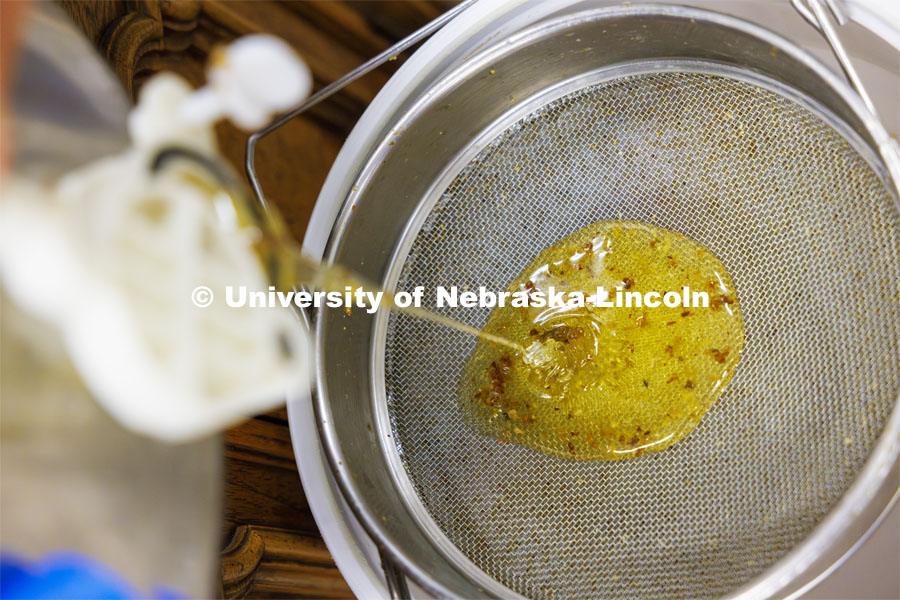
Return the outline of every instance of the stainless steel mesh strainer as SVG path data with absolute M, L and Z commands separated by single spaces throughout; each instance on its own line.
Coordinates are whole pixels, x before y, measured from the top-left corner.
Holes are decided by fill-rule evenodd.
M 473 339 L 405 316 L 323 313 L 316 320 L 320 352 L 318 402 L 322 436 L 345 494 L 368 530 L 405 571 L 437 594 L 462 597 L 631 598 L 787 595 L 801 589 L 867 529 L 895 491 L 900 373 L 900 216 L 892 151 L 883 130 L 844 84 L 798 49 L 758 27 L 721 15 L 677 7 L 634 7 L 588 11 L 547 21 L 480 53 L 443 78 L 407 110 L 362 171 L 330 243 L 329 258 L 401 289 L 455 285 L 502 290 L 541 249 L 587 224 L 606 218 L 652 222 L 705 244 L 724 262 L 737 286 L 745 322 L 746 345 L 731 385 L 687 439 L 660 453 L 617 462 L 565 461 L 480 436 L 465 424 L 455 394 Z M 473 325 L 484 325 L 489 309 L 443 309 L 444 313 Z
M 481 436 L 464 422 L 454 392 L 474 340 L 405 316 L 394 316 L 388 326 L 384 368 L 390 429 L 399 452 L 398 473 L 406 474 L 420 520 L 430 518 L 463 556 L 508 587 L 529 597 L 689 597 L 718 597 L 756 576 L 804 538 L 840 498 L 868 457 L 895 402 L 900 380 L 900 306 L 896 282 L 900 281 L 900 212 L 854 136 L 800 102 L 717 68 L 672 63 L 673 70 L 624 75 L 570 92 L 518 121 L 470 161 L 442 195 L 414 239 L 399 278 L 400 289 L 454 284 L 503 289 L 542 248 L 591 222 L 621 218 L 652 222 L 700 241 L 720 257 L 737 283 L 744 313 L 747 347 L 732 385 L 687 440 L 658 455 L 615 463 L 566 461 Z M 462 308 L 443 312 L 473 325 L 483 326 L 488 312 Z

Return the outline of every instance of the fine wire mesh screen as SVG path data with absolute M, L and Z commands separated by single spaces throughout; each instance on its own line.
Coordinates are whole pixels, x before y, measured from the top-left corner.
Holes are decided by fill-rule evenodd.
M 618 218 L 645 221 L 679 232 L 707 246 L 721 259 L 735 281 L 747 339 L 733 382 L 687 439 L 662 452 L 616 462 L 572 462 L 478 435 L 464 422 L 456 393 L 462 368 L 476 341 L 468 336 L 405 316 L 392 315 L 388 330 L 385 367 L 389 415 L 399 455 L 422 505 L 446 537 L 480 569 L 506 586 L 532 598 L 593 598 L 718 597 L 760 574 L 807 535 L 847 490 L 881 433 L 900 389 L 900 214 L 882 182 L 848 140 L 807 108 L 765 89 L 736 80 L 703 74 L 663 73 L 627 77 L 585 88 L 541 108 L 508 129 L 475 157 L 447 189 L 417 235 L 400 277 L 399 290 L 425 285 L 430 303 L 436 285 L 502 290 L 541 249 L 591 222 Z M 491 309 L 439 309 L 440 313 L 482 327 Z

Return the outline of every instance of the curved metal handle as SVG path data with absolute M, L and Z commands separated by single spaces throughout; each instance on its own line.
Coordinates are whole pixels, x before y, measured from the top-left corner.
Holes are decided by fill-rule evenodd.
M 861 98 L 869 111 L 874 117 L 879 118 L 875 107 L 849 57 L 837 33 L 834 21 L 841 25 L 845 24 L 847 20 L 838 0 L 791 0 L 792 4 L 805 20 L 818 30 L 828 42 L 850 84 Z
M 245 172 L 256 200 L 262 210 L 268 213 L 268 205 L 256 171 L 255 160 L 255 150 L 260 140 L 307 110 L 398 55 L 417 43 L 427 38 L 478 0 L 464 0 L 418 30 L 332 83 L 326 86 L 308 98 L 292 110 L 277 117 L 264 127 L 249 136 L 246 147 L 245 164 Z M 408 600 L 410 596 L 405 576 L 385 552 L 379 552 L 388 590 L 391 600 Z M 301 317 L 309 327 L 314 317 L 310 312 L 302 311 Z
M 477 0 L 464 0 L 421 28 L 332 83 L 326 86 L 308 98 L 292 110 L 277 117 L 266 126 L 250 135 L 246 145 L 245 170 L 256 200 L 267 211 L 268 207 L 255 167 L 255 149 L 261 139 L 312 107 L 383 64 L 393 59 L 412 46 L 430 36 Z

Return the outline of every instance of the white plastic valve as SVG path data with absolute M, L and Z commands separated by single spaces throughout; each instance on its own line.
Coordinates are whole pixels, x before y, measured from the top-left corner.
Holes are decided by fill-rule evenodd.
M 267 122 L 273 114 L 290 108 L 308 95 L 312 87 L 312 76 L 308 67 L 284 41 L 266 35 L 252 35 L 240 39 L 228 46 L 214 50 L 211 56 L 207 85 L 194 93 L 182 106 L 180 116 L 188 123 L 205 124 L 224 117 L 245 129 L 259 128 Z
M 311 89 L 311 76 L 302 61 L 281 41 L 266 36 L 250 36 L 217 53 L 211 62 L 208 86 L 196 92 L 178 75 L 162 73 L 147 81 L 127 122 L 133 145 L 121 153 L 87 164 L 48 186 L 9 177 L 5 178 L 0 214 L 0 276 L 10 298 L 59 329 L 76 369 L 97 400 L 127 428 L 174 443 L 202 436 L 281 403 L 288 390 L 308 385 L 313 361 L 308 335 L 301 322 L 286 308 L 231 307 L 226 302 L 226 288 L 268 292 L 270 286 L 254 245 L 260 233 L 252 227 L 241 227 L 232 201 L 203 166 L 185 160 L 154 172 L 150 168 L 162 148 L 184 148 L 211 161 L 220 161 L 211 124 L 225 115 L 244 127 L 258 126 L 278 112 L 301 101 Z

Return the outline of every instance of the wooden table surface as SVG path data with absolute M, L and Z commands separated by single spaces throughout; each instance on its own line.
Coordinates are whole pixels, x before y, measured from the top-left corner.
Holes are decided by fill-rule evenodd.
M 203 66 L 211 47 L 246 34 L 263 32 L 277 35 L 292 45 L 310 66 L 317 88 L 330 83 L 442 13 L 456 2 L 445 0 L 309 0 L 293 1 L 185 0 L 177 3 L 163 0 L 58 0 L 108 61 L 133 99 L 149 76 L 161 70 L 176 71 L 197 86 L 203 82 Z M 222 533 L 222 593 L 225 597 L 306 598 L 346 598 L 352 596 L 323 543 L 303 493 L 292 452 L 285 409 L 280 409 L 254 418 L 225 433 L 225 500 Z M 346 136 L 376 93 L 403 61 L 403 56 L 371 73 L 265 139 L 257 150 L 258 171 L 268 199 L 280 209 L 294 236 L 301 240 L 320 188 Z M 246 134 L 225 122 L 217 127 L 222 152 L 242 174 Z

